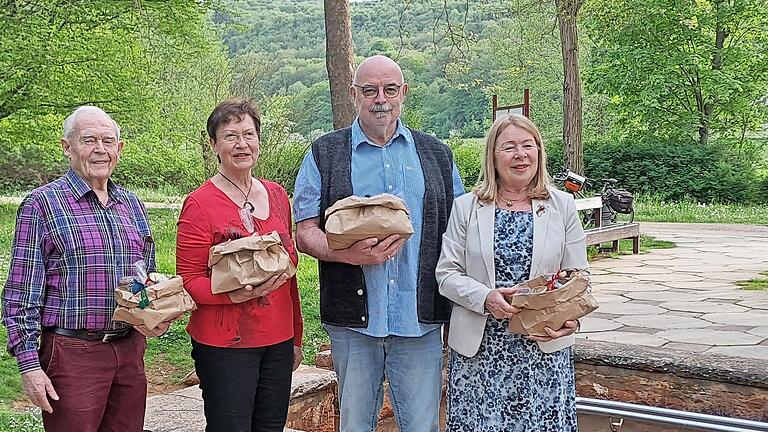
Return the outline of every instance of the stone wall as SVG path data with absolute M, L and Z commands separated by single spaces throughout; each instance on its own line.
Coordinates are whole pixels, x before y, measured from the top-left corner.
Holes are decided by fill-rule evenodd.
M 575 349 L 577 395 L 584 397 L 612 400 L 759 421 L 768 422 L 768 364 L 762 361 L 711 354 L 694 353 L 667 349 L 593 341 L 580 342 Z

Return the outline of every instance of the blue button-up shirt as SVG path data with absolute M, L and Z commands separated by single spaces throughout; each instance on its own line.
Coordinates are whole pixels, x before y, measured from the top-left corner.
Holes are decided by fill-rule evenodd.
M 374 145 L 367 137 L 357 121 L 352 124 L 352 137 L 351 178 L 354 195 L 360 196 L 390 193 L 403 199 L 408 209 L 414 232 L 395 256 L 380 265 L 362 265 L 368 296 L 368 327 L 352 329 L 370 336 L 381 337 L 390 335 L 410 337 L 421 336 L 440 326 L 436 324 L 423 324 L 418 321 L 416 294 L 422 224 L 423 203 L 425 186 L 420 161 L 412 134 L 399 119 L 395 133 L 390 141 L 383 146 Z M 320 216 L 320 191 L 321 183 L 320 172 L 310 151 L 305 157 L 296 180 L 294 198 L 294 213 L 297 222 Z M 453 169 L 453 181 L 454 197 L 461 196 L 465 191 L 455 163 Z

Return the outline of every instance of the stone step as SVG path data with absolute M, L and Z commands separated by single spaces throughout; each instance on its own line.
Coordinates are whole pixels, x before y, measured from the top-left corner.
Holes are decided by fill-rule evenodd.
M 325 429 L 313 426 L 317 424 L 333 425 L 333 413 L 332 402 L 336 384 L 336 377 L 333 371 L 302 365 L 293 374 L 291 393 L 291 403 L 289 410 L 288 427 L 285 431 L 301 432 L 305 430 L 319 431 Z M 170 432 L 182 430 L 189 432 L 204 431 L 205 425 L 202 396 L 199 386 L 195 385 L 168 394 L 148 397 L 144 429 L 153 432 Z

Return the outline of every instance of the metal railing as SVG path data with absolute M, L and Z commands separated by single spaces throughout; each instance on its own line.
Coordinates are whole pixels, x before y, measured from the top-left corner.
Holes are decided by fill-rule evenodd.
M 634 420 L 646 423 L 687 428 L 699 431 L 734 432 L 768 432 L 768 423 L 683 411 L 615 401 L 576 397 L 576 406 L 578 414 L 587 414 L 608 417 L 610 430 L 614 432 L 619 432 L 624 420 Z

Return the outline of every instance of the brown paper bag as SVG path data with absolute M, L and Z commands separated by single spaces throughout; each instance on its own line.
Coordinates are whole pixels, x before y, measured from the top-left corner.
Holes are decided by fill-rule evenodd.
M 518 285 L 518 287 L 531 288 L 532 294 L 518 294 L 507 298 L 512 306 L 523 310 L 509 319 L 509 331 L 516 333 L 539 336 L 549 336 L 544 330 L 545 326 L 555 330 L 561 329 L 566 320 L 575 320 L 590 313 L 598 308 L 598 304 L 588 290 L 589 280 L 584 275 L 577 273 L 560 288 L 550 291 L 546 291 L 546 278 L 540 276 Z
M 129 288 L 118 287 L 115 291 L 115 298 L 118 305 L 112 316 L 112 320 L 125 322 L 132 325 L 143 325 L 150 329 L 154 329 L 160 323 L 176 320 L 185 312 L 196 309 L 196 305 L 190 296 L 183 288 L 183 279 L 179 276 L 175 276 L 167 280 L 157 283 L 146 288 L 146 293 L 150 304 L 143 309 L 138 306 L 141 300 L 141 293 L 132 293 Z
M 407 240 L 414 232 L 408 215 L 408 211 L 403 200 L 393 194 L 382 194 L 371 197 L 363 197 L 351 196 L 338 201 L 326 210 L 325 231 L 330 249 L 346 249 L 359 240 L 375 237 L 381 240 L 393 234 L 398 234 Z
M 225 242 L 214 246 L 210 249 L 208 266 L 212 269 L 211 278 L 212 293 L 216 294 L 234 291 L 250 284 L 254 286 L 260 285 L 273 276 L 284 273 L 291 277 L 296 274 L 296 268 L 282 244 L 281 239 L 276 230 L 266 235 L 260 236 L 250 236 Z

